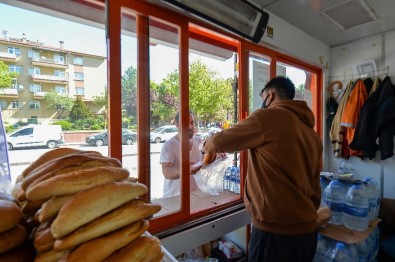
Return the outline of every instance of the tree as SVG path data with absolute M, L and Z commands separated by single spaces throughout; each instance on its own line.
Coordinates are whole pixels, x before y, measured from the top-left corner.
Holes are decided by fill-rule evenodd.
M 106 85 L 104 88 L 104 95 L 102 96 L 93 96 L 93 103 L 98 106 L 100 107 L 104 107 L 106 112 L 107 112 L 108 106 L 108 89 Z
M 218 73 L 210 69 L 203 63 L 199 60 L 190 64 L 189 77 L 189 107 L 194 112 L 198 119 L 205 121 L 223 121 L 227 119 L 227 115 L 233 112 L 233 104 L 232 79 L 223 79 L 218 77 Z M 166 76 L 160 84 L 156 85 L 151 84 L 151 88 L 154 89 L 157 98 L 151 106 L 152 116 L 153 119 L 168 122 L 173 118 L 175 113 L 179 107 L 179 72 L 176 70 Z
M 136 116 L 137 94 L 137 69 L 133 68 L 133 66 L 132 66 L 127 69 L 122 77 L 121 83 L 122 87 L 122 103 L 124 112 L 126 117 L 134 117 Z
M 54 91 L 53 91 L 46 93 L 43 98 L 46 102 L 48 106 L 48 108 L 53 110 L 57 110 L 57 119 L 60 119 L 63 115 L 65 111 L 70 111 L 73 105 L 73 99 L 68 96 L 59 94 Z
M 79 96 L 77 96 L 75 100 L 69 115 L 70 118 L 72 122 L 82 119 L 86 119 L 93 116 L 92 112 L 90 112 L 88 108 L 82 100 L 83 99 Z
M 0 61 L 0 89 L 3 88 L 8 88 L 12 85 L 13 81 L 13 79 L 17 78 L 19 75 L 18 73 L 14 72 L 10 72 L 7 65 L 2 61 Z

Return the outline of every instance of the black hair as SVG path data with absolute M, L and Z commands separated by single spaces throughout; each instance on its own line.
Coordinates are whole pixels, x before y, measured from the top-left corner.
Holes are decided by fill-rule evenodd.
M 177 113 L 174 118 L 174 123 L 179 123 L 180 113 L 181 112 L 177 112 Z M 194 118 L 194 115 L 192 111 L 190 110 L 189 109 L 189 114 L 191 114 Z
M 289 78 L 281 76 L 277 76 L 277 77 L 271 79 L 260 92 L 261 96 L 264 90 L 268 90 L 275 89 L 277 94 L 278 94 L 281 99 L 290 99 L 292 100 L 295 96 L 295 87 L 291 80 Z

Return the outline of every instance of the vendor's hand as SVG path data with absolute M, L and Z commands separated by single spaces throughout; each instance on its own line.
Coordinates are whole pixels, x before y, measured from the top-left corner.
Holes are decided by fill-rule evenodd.
M 225 157 L 228 155 L 225 153 L 217 153 L 216 155 L 216 159 L 220 159 Z
M 203 163 L 201 162 L 197 162 L 199 163 L 195 163 L 190 166 L 190 171 L 191 175 L 193 175 L 203 167 Z
M 318 218 L 317 219 L 317 223 L 319 226 L 320 227 L 325 227 L 329 221 L 331 217 L 331 210 L 327 207 L 320 207 L 317 211 Z

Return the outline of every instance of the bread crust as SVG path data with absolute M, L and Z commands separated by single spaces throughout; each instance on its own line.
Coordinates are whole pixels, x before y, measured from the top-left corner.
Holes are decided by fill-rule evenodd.
M 0 200 L 0 233 L 2 233 L 16 226 L 20 221 L 22 217 L 22 214 L 20 208 L 13 202 L 6 200 Z
M 1 254 L 11 249 L 20 245 L 25 241 L 27 234 L 25 227 L 24 227 L 20 225 L 16 225 L 16 226 L 7 231 L 0 234 L 0 254 Z
M 101 261 L 110 255 L 117 250 L 123 247 L 140 236 L 148 229 L 149 225 L 148 221 L 144 220 L 139 221 L 134 223 L 108 234 L 91 240 L 82 244 L 75 249 L 69 253 L 66 259 L 60 261 L 75 262 L 81 261 L 88 262 L 92 262 Z M 133 259 L 128 261 L 134 261 Z
M 28 190 L 27 189 L 32 183 L 40 181 L 43 179 L 42 177 L 56 172 L 63 168 L 71 166 L 80 166 L 83 162 L 97 158 L 103 158 L 99 152 L 91 151 L 85 151 L 83 152 L 79 152 L 61 157 L 53 159 L 43 164 L 37 168 L 30 172 L 28 176 L 26 176 L 22 182 L 21 186 L 24 191 Z
M 29 244 L 26 241 L 25 243 L 9 250 L 2 254 L 0 254 L 0 261 L 3 262 L 33 262 L 35 257 L 35 251 L 33 247 Z
M 55 176 L 32 185 L 27 189 L 26 194 L 27 198 L 31 200 L 41 200 L 50 198 L 54 196 L 74 194 L 80 191 L 85 190 L 98 185 L 114 181 L 126 179 L 129 175 L 129 171 L 125 168 L 112 166 L 103 166 L 99 167 L 96 167 L 73 171 Z
M 108 262 L 131 262 L 129 261 L 137 262 L 148 261 L 144 258 L 150 259 L 148 255 L 152 250 L 158 250 L 158 245 L 160 249 L 160 243 L 159 239 L 153 236 L 141 236 L 124 247 L 115 252 L 110 256 L 103 261 Z M 158 261 L 160 261 L 163 256 L 163 252 L 161 256 Z
M 73 195 L 65 195 L 61 196 L 55 196 L 46 201 L 37 212 L 38 214 L 38 221 L 42 223 L 49 221 L 52 221 L 56 216 L 61 208 Z
M 79 228 L 66 236 L 55 241 L 54 250 L 63 250 L 68 249 L 87 241 L 114 231 L 125 226 L 150 216 L 156 213 L 161 209 L 160 205 L 147 203 L 143 200 L 131 200 L 123 205 Z
M 71 154 L 76 153 L 81 151 L 81 150 L 70 148 L 57 148 L 43 154 L 26 168 L 21 174 L 22 177 L 26 177 L 32 171 L 42 165 L 51 160 Z
M 206 152 L 203 159 L 203 163 L 206 165 L 210 164 L 214 162 L 216 158 L 216 153 L 207 152 L 207 154 Z
M 53 249 L 55 238 L 52 236 L 50 227 L 47 227 L 46 229 L 42 231 L 35 235 L 34 240 L 34 246 L 38 252 L 42 252 L 47 251 Z
M 34 261 L 35 262 L 47 262 L 58 261 L 68 254 L 69 250 L 65 251 L 60 251 L 51 250 L 47 251 L 38 253 Z
M 121 182 L 110 182 L 80 192 L 75 195 L 63 205 L 54 221 L 52 222 L 51 229 L 52 233 L 55 238 L 60 238 L 70 233 L 79 227 L 84 225 L 90 222 L 104 214 L 114 209 L 135 198 L 147 193 L 148 189 L 145 185 L 139 183 Z

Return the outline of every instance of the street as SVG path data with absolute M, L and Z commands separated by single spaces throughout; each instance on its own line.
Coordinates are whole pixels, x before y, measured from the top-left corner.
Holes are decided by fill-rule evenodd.
M 8 152 L 9 156 L 11 178 L 13 185 L 16 179 L 24 169 L 44 153 L 49 151 L 52 149 L 40 148 L 34 149 L 16 149 Z M 163 177 L 160 164 L 159 163 L 160 151 L 163 143 L 156 144 L 152 142 L 151 147 L 151 198 L 162 198 Z M 137 177 L 137 144 L 132 145 L 122 145 L 123 158 L 122 161 L 123 167 L 129 170 L 131 177 Z M 62 147 L 76 148 L 81 150 L 92 151 L 99 151 L 103 156 L 108 156 L 108 146 L 94 147 L 83 145 L 63 145 Z

